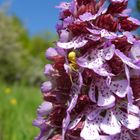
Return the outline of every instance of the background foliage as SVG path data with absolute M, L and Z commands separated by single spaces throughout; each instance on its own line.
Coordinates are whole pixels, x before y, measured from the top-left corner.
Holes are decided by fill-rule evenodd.
M 137 8 L 140 12 L 140 0 L 137 0 L 136 4 L 137 6 Z
M 43 33 L 32 37 L 29 36 L 28 33 L 24 27 L 19 19 L 15 16 L 7 16 L 4 12 L 0 12 L 0 21 L 1 19 L 0 26 L 0 67 L 1 65 L 0 72 L 0 79 L 5 81 L 6 82 L 10 83 L 17 82 L 23 82 L 27 84 L 34 84 L 39 82 L 42 81 L 43 74 L 42 68 L 45 63 L 46 63 L 45 56 L 45 50 L 49 47 L 53 47 L 53 42 L 56 38 L 54 35 L 48 32 Z
M 35 136 L 39 133 L 37 128 L 32 126 L 32 122 L 36 117 L 36 110 L 41 102 L 41 95 L 40 91 L 39 86 L 44 80 L 43 70 L 44 66 L 47 62 L 45 58 L 45 52 L 48 47 L 53 47 L 53 43 L 56 39 L 56 35 L 47 31 L 42 33 L 37 34 L 33 36 L 29 36 L 29 34 L 18 17 L 14 15 L 8 16 L 6 10 L 0 10 L 0 100 L 1 98 L 0 105 L 0 140 L 33 140 Z

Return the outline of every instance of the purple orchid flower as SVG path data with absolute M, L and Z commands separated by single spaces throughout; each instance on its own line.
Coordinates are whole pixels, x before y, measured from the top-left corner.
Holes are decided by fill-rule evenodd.
M 60 9 L 60 17 L 61 22 L 57 25 L 57 30 L 59 38 L 55 44 L 56 48 L 49 48 L 46 52 L 46 58 L 52 61 L 52 63 L 45 66 L 44 73 L 48 81 L 42 84 L 41 89 L 44 101 L 39 107 L 37 111 L 37 119 L 32 123 L 36 126 L 40 128 L 40 133 L 36 140 L 133 140 L 131 139 L 140 140 L 140 60 L 140 39 L 130 31 L 136 30 L 140 25 L 140 21 L 129 16 L 130 10 L 127 8 L 128 0 L 110 0 L 108 5 L 105 0 L 73 0 L 69 3 L 63 2 L 58 6 L 56 7 Z

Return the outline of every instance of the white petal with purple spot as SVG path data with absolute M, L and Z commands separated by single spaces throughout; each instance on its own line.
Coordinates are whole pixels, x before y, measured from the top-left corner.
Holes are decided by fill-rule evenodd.
M 85 123 L 84 127 L 81 132 L 80 135 L 83 139 L 84 137 L 84 140 L 93 140 L 98 139 L 99 135 L 97 128 L 97 126 L 92 124 L 93 123 L 89 123 L 88 121 L 85 121 Z
M 107 134 L 113 135 L 117 134 L 121 132 L 121 126 L 117 119 L 115 115 L 112 111 L 108 110 L 107 113 L 100 126 L 101 130 Z
M 122 124 L 123 125 L 129 129 L 133 130 L 139 127 L 140 125 L 140 118 L 139 117 L 134 115 L 128 114 L 120 110 L 119 109 L 118 116 L 117 114 L 118 119 Z
M 57 42 L 57 46 L 64 49 L 70 49 L 74 48 L 75 49 L 83 47 L 85 44 L 86 46 L 86 44 L 88 41 L 84 39 L 81 39 L 81 37 L 78 38 L 69 42 Z
M 115 80 L 117 81 L 112 81 L 110 87 L 110 92 L 111 92 L 122 98 L 124 98 L 125 97 L 127 93 L 128 81 L 126 80 Z
M 110 106 L 114 105 L 115 99 L 114 94 L 113 96 L 112 91 L 111 93 L 105 79 L 98 79 L 100 80 L 96 81 L 96 84 L 98 88 L 98 101 L 97 102 L 98 106 Z

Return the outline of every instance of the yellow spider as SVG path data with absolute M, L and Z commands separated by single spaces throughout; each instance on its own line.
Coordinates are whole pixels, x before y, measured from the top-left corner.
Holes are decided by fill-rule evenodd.
M 70 79 L 73 84 L 71 73 L 71 71 L 73 71 L 77 72 L 78 67 L 76 61 L 76 52 L 72 51 L 70 53 L 69 51 L 68 57 L 70 69 Z
M 77 71 L 78 68 L 76 62 L 76 52 L 72 51 L 70 53 L 69 51 L 68 58 L 68 59 L 70 63 L 69 65 L 72 70 Z

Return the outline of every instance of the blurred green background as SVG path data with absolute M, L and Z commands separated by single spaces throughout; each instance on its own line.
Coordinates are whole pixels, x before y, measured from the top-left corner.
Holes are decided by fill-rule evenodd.
M 39 132 L 38 128 L 32 127 L 32 122 L 36 117 L 36 110 L 42 99 L 40 91 L 40 85 L 45 79 L 43 73 L 44 65 L 49 62 L 45 58 L 45 52 L 48 47 L 52 47 L 54 46 L 53 42 L 57 39 L 57 35 L 46 30 L 40 33 L 30 36 L 28 30 L 24 26 L 19 17 L 15 15 L 7 15 L 7 10 L 9 9 L 1 7 L 0 10 L 0 140 L 33 140 L 34 138 Z M 135 7 L 133 7 L 133 11 L 135 11 L 135 18 L 140 16 L 139 9 L 140 11 L 140 0 L 134 0 L 133 3 L 135 3 Z M 139 30 L 137 33 L 140 34 Z
M 31 36 L 28 31 L 24 26 L 19 17 L 15 15 L 8 15 L 7 13 L 8 9 L 1 5 L 0 10 L 0 140 L 33 140 L 35 136 L 39 134 L 39 129 L 33 126 L 32 127 L 32 122 L 36 117 L 36 110 L 39 105 L 42 101 L 41 93 L 40 88 L 41 83 L 45 80 L 45 76 L 43 75 L 44 65 L 49 62 L 45 58 L 45 52 L 48 47 L 52 47 L 54 46 L 53 42 L 57 39 L 56 34 L 50 32 L 46 30 L 37 34 Z

